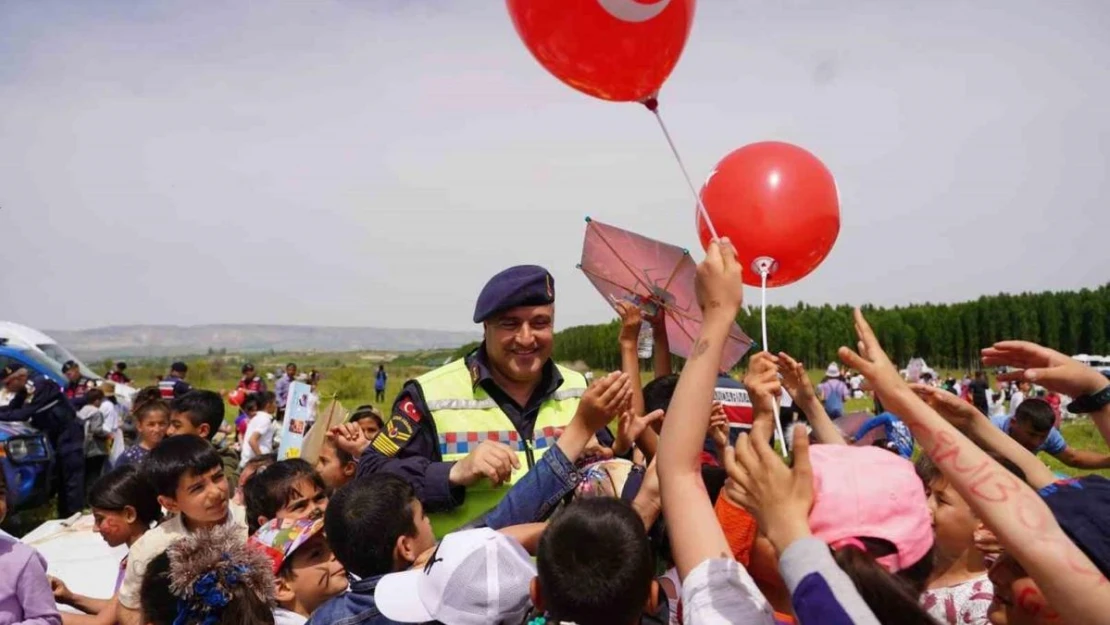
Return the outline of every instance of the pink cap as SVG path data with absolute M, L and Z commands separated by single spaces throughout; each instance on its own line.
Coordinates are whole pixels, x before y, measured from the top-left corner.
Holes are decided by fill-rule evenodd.
M 934 543 L 931 514 L 928 508 L 924 487 L 910 462 L 889 451 L 874 447 L 856 447 L 844 445 L 812 445 L 809 450 L 814 476 L 814 503 L 808 518 L 812 533 L 835 550 L 849 546 L 866 550 L 858 538 L 873 538 L 887 541 L 895 546 L 897 553 L 877 558 L 878 562 L 894 573 L 916 564 L 927 553 Z

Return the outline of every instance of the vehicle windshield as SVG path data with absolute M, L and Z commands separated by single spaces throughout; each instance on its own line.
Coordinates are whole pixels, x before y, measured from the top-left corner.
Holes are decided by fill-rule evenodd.
M 20 358 L 29 364 L 43 371 L 48 371 L 56 375 L 60 378 L 64 377 L 61 372 L 62 364 L 51 358 L 45 357 L 41 354 L 33 350 L 27 349 L 19 349 Z
M 60 363 L 64 363 L 70 360 L 74 361 L 78 364 L 80 372 L 83 376 L 92 379 L 99 379 L 101 376 L 90 369 L 79 359 L 61 345 L 56 343 L 43 343 L 36 346 L 52 359 Z

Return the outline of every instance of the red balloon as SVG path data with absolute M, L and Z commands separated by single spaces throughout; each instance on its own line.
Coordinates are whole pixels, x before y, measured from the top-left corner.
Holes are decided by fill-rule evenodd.
M 228 400 L 231 405 L 236 406 L 241 406 L 245 399 L 245 392 L 241 389 L 237 389 L 228 394 Z
M 701 199 L 719 236 L 731 238 L 744 269 L 744 283 L 753 286 L 761 285 L 760 273 L 752 267 L 758 259 L 771 259 L 775 262 L 767 282 L 768 286 L 781 286 L 793 283 L 809 274 L 826 258 L 837 238 L 840 226 L 838 191 L 833 176 L 821 161 L 811 153 L 797 146 L 781 142 L 762 142 L 748 145 L 734 151 L 720 161 L 701 190 Z M 712 237 L 699 212 L 697 223 L 698 233 L 703 246 L 707 247 Z
M 566 84 L 589 95 L 611 101 L 641 101 L 656 94 L 677 63 L 688 37 L 693 18 L 696 0 L 507 0 L 507 7 L 518 33 L 534 57 L 550 72 Z

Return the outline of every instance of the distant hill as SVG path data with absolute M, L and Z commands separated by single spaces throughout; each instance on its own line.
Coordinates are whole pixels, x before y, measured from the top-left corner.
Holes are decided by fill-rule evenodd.
M 47 330 L 48 334 L 84 359 L 93 360 L 108 357 L 155 357 L 206 353 L 210 349 L 225 349 L 229 352 L 293 351 L 314 351 L 329 352 L 367 350 L 407 351 L 457 347 L 479 338 L 477 333 L 408 329 L 265 325 L 210 325 L 188 326 L 136 325 L 132 326 L 116 326 L 75 331 Z

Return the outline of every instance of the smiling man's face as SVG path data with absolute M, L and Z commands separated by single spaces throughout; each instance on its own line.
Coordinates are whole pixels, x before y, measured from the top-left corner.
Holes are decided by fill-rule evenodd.
M 504 312 L 485 322 L 485 346 L 492 366 L 498 373 L 515 382 L 525 383 L 535 381 L 542 373 L 543 366 L 551 356 L 554 337 L 554 305 L 516 307 Z

